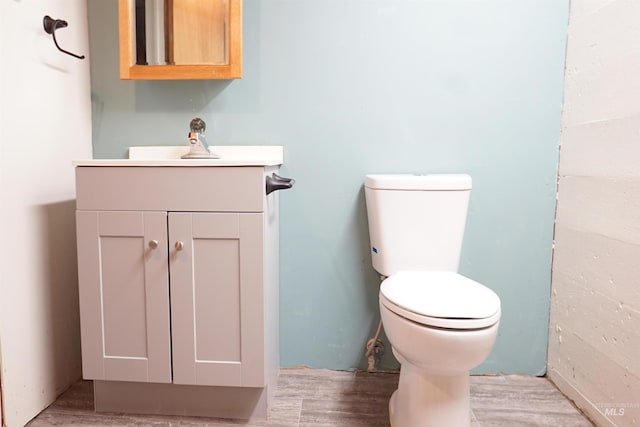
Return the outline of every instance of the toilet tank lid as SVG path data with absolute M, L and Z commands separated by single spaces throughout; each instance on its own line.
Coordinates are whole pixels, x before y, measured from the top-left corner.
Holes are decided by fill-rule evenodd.
M 452 190 L 456 191 L 463 190 L 470 190 L 472 187 L 472 180 L 470 176 L 466 174 L 426 174 L 422 175 L 418 174 L 371 174 L 365 176 L 365 186 L 372 189 L 387 190 L 408 190 L 441 191 Z

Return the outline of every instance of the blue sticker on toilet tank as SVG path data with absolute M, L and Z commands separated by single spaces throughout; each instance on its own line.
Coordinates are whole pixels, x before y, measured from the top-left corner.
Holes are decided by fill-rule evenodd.
M 372 246 L 372 252 L 377 254 L 378 252 L 377 248 Z

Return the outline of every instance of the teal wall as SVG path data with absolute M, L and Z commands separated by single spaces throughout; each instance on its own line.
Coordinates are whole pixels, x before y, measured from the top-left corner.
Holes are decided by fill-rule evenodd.
M 118 80 L 117 13 L 116 1 L 90 0 L 91 55 L 94 157 L 99 158 L 124 158 L 130 145 L 184 145 L 189 119 L 199 115 L 208 123 L 208 140 L 213 144 L 284 145 L 286 158 L 281 174 L 296 178 L 295 189 L 281 193 L 281 365 L 305 365 L 337 369 L 367 367 L 363 355 L 364 342 L 374 333 L 379 317 L 377 303 L 378 279 L 371 266 L 362 182 L 366 173 L 467 172 L 475 179 L 460 271 L 494 289 L 502 299 L 503 314 L 499 337 L 490 358 L 475 372 L 544 373 L 546 361 L 551 258 L 568 0 L 244 0 L 244 78 L 233 81 L 130 82 Z M 396 363 L 388 356 L 382 367 L 393 368 Z

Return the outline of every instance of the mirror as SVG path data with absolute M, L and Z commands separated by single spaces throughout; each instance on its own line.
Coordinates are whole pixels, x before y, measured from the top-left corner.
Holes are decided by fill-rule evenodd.
M 241 20 L 241 0 L 119 0 L 120 75 L 121 79 L 229 79 L 242 77 Z

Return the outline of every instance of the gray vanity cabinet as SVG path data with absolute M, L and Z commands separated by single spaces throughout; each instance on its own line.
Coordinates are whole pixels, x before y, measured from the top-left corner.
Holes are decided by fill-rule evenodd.
M 263 386 L 261 322 L 252 321 L 252 314 L 261 312 L 262 290 L 262 213 L 217 213 L 78 211 L 77 216 L 81 278 L 82 287 L 83 361 L 84 377 L 88 379 L 155 382 L 198 385 Z
M 189 408 L 188 414 L 240 418 L 263 417 L 268 413 L 268 402 L 276 384 L 278 367 L 278 272 L 278 217 L 277 194 L 265 195 L 265 175 L 273 169 L 265 167 L 227 168 L 77 167 L 77 232 L 83 377 L 94 380 L 96 410 L 153 413 L 179 413 Z M 206 183 L 207 195 L 195 191 L 185 191 L 192 182 Z M 201 403 L 193 396 L 204 396 Z

